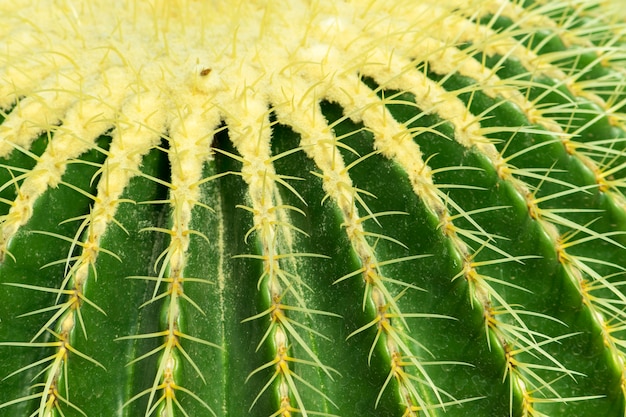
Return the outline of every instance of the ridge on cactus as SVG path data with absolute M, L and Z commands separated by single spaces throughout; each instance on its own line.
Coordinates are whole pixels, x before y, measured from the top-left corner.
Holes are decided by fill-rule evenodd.
M 140 1 L 0 0 L 0 415 L 32 417 L 367 416 L 626 417 L 626 25 L 620 1 L 582 0 L 160 0 Z

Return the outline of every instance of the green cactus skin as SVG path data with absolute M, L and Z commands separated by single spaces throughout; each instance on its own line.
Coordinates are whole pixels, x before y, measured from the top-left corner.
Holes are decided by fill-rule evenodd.
M 626 416 L 626 37 L 626 24 L 619 17 L 622 5 L 596 0 L 198 1 L 1 1 L 0 15 L 0 415 L 35 417 L 363 416 L 596 417 Z

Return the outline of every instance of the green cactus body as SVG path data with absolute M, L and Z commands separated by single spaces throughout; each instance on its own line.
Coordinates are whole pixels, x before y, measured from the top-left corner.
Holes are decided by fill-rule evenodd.
M 3 1 L 0 9 L 0 415 L 41 417 L 308 416 L 626 416 L 626 238 L 625 27 L 618 4 L 589 0 L 225 1 Z

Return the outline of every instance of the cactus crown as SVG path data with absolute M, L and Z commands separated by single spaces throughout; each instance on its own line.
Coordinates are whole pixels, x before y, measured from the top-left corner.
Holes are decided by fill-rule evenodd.
M 301 416 L 402 415 L 407 416 L 466 415 L 625 415 L 626 199 L 624 22 L 618 18 L 619 6 L 603 1 L 412 0 L 408 1 L 129 1 L 95 0 L 87 2 L 17 0 L 0 2 L 0 298 L 0 412 L 41 417 L 80 415 L 158 416 L 241 415 Z

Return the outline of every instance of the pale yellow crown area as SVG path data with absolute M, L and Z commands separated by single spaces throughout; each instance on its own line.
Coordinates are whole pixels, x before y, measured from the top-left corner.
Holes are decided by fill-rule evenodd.
M 266 95 L 269 91 L 285 88 L 277 74 L 298 75 L 312 82 L 330 83 L 333 76 L 360 71 L 372 73 L 380 63 L 368 58 L 379 53 L 380 39 L 390 28 L 390 22 L 399 27 L 414 27 L 421 22 L 444 15 L 449 9 L 433 5 L 431 13 L 423 14 L 431 5 L 420 5 L 420 10 L 413 11 L 412 2 L 369 2 L 364 9 L 361 2 L 251 1 L 234 2 L 198 1 L 115 2 L 103 1 L 80 2 L 66 1 L 44 2 L 5 2 L 0 19 L 3 43 L 0 106 L 8 110 L 19 98 L 38 96 L 38 106 L 47 105 L 47 119 L 25 112 L 23 120 L 39 120 L 40 128 L 57 123 L 65 117 L 63 111 L 94 93 L 93 87 L 99 83 L 122 98 L 95 96 L 106 106 L 147 90 L 159 90 L 171 96 L 196 92 L 219 97 L 219 101 L 238 99 L 245 108 L 245 94 Z

